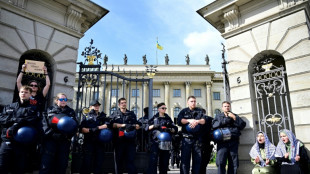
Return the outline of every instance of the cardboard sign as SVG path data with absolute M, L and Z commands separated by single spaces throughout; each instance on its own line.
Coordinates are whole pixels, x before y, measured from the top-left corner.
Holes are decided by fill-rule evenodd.
M 25 60 L 25 62 L 26 66 L 27 64 L 26 69 L 25 71 L 28 72 L 35 73 L 44 74 L 44 69 L 43 71 L 44 64 L 45 62 L 30 60 Z

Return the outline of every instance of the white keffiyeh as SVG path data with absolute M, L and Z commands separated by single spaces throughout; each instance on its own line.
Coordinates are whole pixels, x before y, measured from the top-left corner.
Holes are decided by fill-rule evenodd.
M 266 155 L 266 159 L 272 160 L 275 159 L 275 155 L 276 147 L 270 142 L 268 137 L 264 132 L 260 131 L 256 134 L 262 133 L 264 135 L 265 139 L 264 147 Z M 258 140 L 257 142 L 257 138 L 256 141 L 254 145 L 253 145 L 249 154 L 250 154 L 251 158 L 256 159 L 257 155 L 259 157 L 260 161 L 260 166 L 264 167 L 266 164 L 264 160 L 261 155 Z

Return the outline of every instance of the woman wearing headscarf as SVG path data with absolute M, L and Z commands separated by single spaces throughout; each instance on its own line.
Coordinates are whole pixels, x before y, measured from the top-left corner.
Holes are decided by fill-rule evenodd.
M 251 162 L 256 165 L 255 166 L 252 171 L 252 174 L 271 174 L 276 173 L 276 171 L 274 167 L 275 163 L 275 155 L 276 147 L 269 141 L 268 137 L 264 132 L 260 131 L 257 134 L 255 143 L 252 147 L 250 153 L 249 153 L 251 157 Z
M 302 142 L 296 139 L 295 135 L 289 130 L 285 129 L 284 129 L 280 131 L 280 140 L 277 146 L 275 156 L 280 166 L 281 174 L 308 174 L 309 170 L 308 169 L 308 162 L 309 158 Z

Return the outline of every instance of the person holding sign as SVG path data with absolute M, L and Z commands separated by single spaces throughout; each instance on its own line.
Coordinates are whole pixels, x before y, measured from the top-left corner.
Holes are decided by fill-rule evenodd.
M 43 66 L 41 69 L 45 76 L 46 83 L 42 91 L 40 89 L 39 82 L 35 80 L 32 80 L 27 83 L 27 85 L 31 87 L 32 91 L 30 99 L 30 104 L 31 104 L 33 109 L 36 110 L 40 111 L 41 114 L 44 111 L 45 107 L 45 98 L 47 94 L 50 87 L 50 80 L 48 74 L 47 69 L 43 64 L 39 66 Z M 22 65 L 22 68 L 20 74 L 18 75 L 17 82 L 17 87 L 19 92 L 21 87 L 22 86 L 22 82 L 23 74 L 26 73 L 26 70 L 30 71 L 29 67 L 27 65 L 29 61 L 27 62 L 26 60 L 26 63 Z M 39 61 L 35 61 L 33 62 L 37 62 Z M 42 71 L 37 71 L 40 72 Z

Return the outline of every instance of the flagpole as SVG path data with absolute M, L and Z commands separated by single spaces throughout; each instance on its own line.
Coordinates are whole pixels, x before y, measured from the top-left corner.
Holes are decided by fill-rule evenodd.
M 157 50 L 158 50 L 156 45 L 156 65 L 158 65 Z M 158 43 L 158 36 L 157 38 L 157 45 Z

